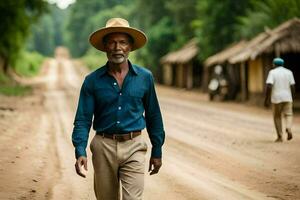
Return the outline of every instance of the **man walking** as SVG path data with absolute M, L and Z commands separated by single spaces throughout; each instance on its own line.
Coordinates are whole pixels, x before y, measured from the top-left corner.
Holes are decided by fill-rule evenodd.
M 274 69 L 270 70 L 266 82 L 267 86 L 266 87 L 265 103 L 264 103 L 267 108 L 270 103 L 270 98 L 273 105 L 273 114 L 274 122 L 277 134 L 277 138 L 274 142 L 282 142 L 282 117 L 284 117 L 287 136 L 287 140 L 291 140 L 293 137 L 291 129 L 293 116 L 293 97 L 295 94 L 295 82 L 293 74 L 290 70 L 283 67 L 284 63 L 284 60 L 280 58 L 274 58 L 273 63 Z
M 90 145 L 94 170 L 94 186 L 95 194 L 98 200 L 116 200 L 121 198 L 119 192 L 121 187 L 123 200 L 135 200 L 142 199 L 144 184 L 145 156 L 147 150 L 147 146 L 140 132 L 146 127 L 152 146 L 149 168 L 150 175 L 158 173 L 161 166 L 162 147 L 165 136 L 161 114 L 155 90 L 153 78 L 151 72 L 144 68 L 133 64 L 127 59 L 130 52 L 140 48 L 146 43 L 147 39 L 144 33 L 137 29 L 130 27 L 128 22 L 124 19 L 120 18 L 113 18 L 108 20 L 105 27 L 98 30 L 91 34 L 89 41 L 95 48 L 106 53 L 108 60 L 106 64 L 90 74 L 85 79 L 81 89 L 78 106 L 74 123 L 72 139 L 75 150 L 76 159 L 75 168 L 78 175 L 85 177 L 85 175 L 82 171 L 82 166 L 87 171 L 87 165 L 86 148 L 88 140 L 88 135 L 92 124 L 96 134 L 92 140 Z

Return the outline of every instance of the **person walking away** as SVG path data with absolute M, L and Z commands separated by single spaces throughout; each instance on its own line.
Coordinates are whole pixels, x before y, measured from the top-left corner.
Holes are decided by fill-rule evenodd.
M 85 177 L 82 167 L 87 171 L 87 157 L 86 150 L 90 128 L 92 124 L 96 133 L 91 142 L 90 146 L 94 171 L 94 189 L 97 200 L 117 200 L 121 198 L 122 193 L 122 200 L 141 200 L 144 188 L 145 155 L 147 150 L 147 145 L 140 132 L 146 127 L 152 146 L 149 168 L 150 175 L 158 173 L 162 164 L 162 146 L 164 142 L 165 135 L 160 108 L 155 90 L 153 77 L 150 71 L 145 68 L 131 63 L 128 59 L 129 53 L 144 46 L 147 40 L 146 35 L 140 30 L 130 27 L 127 20 L 120 18 L 112 18 L 107 21 L 106 26 L 92 33 L 89 39 L 90 43 L 97 49 L 106 53 L 108 61 L 100 68 L 86 76 L 81 88 L 78 106 L 74 122 L 74 127 L 72 135 L 72 141 L 75 148 L 75 153 L 76 159 L 75 168 L 78 175 Z
M 292 129 L 293 111 L 293 98 L 295 95 L 295 82 L 293 74 L 290 70 L 284 67 L 284 60 L 280 58 L 274 58 L 273 61 L 273 69 L 269 71 L 268 76 L 266 82 L 266 88 L 265 101 L 264 103 L 265 107 L 269 107 L 271 100 L 273 107 L 272 105 L 273 111 L 273 116 L 275 127 L 277 134 L 277 138 L 274 142 L 281 142 L 283 141 L 282 137 L 283 133 L 282 128 L 282 118 L 284 118 L 285 126 L 285 130 L 287 134 L 287 140 L 291 140 L 293 137 L 291 127 Z

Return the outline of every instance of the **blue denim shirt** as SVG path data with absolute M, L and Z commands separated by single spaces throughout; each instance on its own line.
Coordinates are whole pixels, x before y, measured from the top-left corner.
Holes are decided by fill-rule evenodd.
M 108 74 L 108 66 L 107 64 L 86 76 L 81 88 L 77 111 L 74 122 L 74 127 L 72 137 L 72 141 L 75 148 L 76 159 L 81 156 L 86 156 L 86 149 L 90 128 L 93 122 L 93 129 L 98 132 L 113 133 L 124 133 L 139 130 L 146 128 L 152 144 L 152 149 L 151 156 L 155 158 L 160 158 L 162 154 L 161 148 L 164 142 L 165 134 L 163 126 L 162 118 L 155 90 L 153 77 L 150 71 L 136 65 L 132 65 L 129 61 L 129 70 L 124 80 L 122 88 L 120 88 L 115 78 Z

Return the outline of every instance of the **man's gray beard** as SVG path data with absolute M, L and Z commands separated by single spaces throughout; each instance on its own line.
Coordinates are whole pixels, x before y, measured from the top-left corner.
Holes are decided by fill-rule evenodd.
M 115 64 L 120 64 L 126 61 L 127 59 L 127 57 L 123 56 L 125 57 L 117 58 L 112 57 L 109 61 Z

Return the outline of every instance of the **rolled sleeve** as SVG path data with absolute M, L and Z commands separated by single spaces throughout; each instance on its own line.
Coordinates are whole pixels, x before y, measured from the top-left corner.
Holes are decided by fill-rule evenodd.
M 292 71 L 290 74 L 290 85 L 295 85 L 295 81 Z
M 274 84 L 274 80 L 272 72 L 270 71 L 268 74 L 266 82 L 266 84 L 272 84 L 273 85 Z

